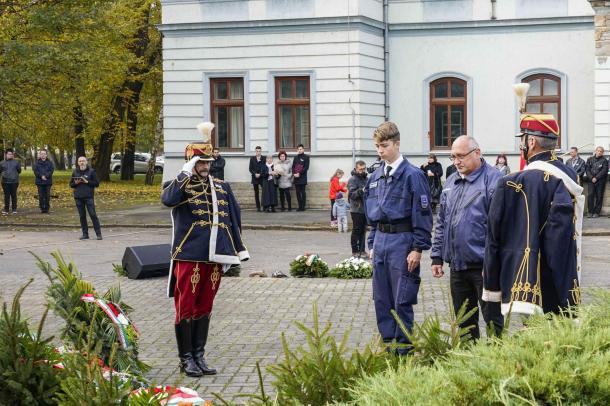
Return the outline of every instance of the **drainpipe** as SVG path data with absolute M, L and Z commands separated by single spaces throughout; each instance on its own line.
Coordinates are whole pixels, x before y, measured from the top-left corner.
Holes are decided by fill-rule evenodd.
M 388 10 L 388 0 L 383 0 L 383 12 L 384 34 L 384 87 L 385 87 L 384 91 L 385 95 L 384 102 L 384 107 L 385 121 L 389 121 L 389 112 L 390 108 L 389 99 L 389 33 Z
M 350 111 L 351 109 L 352 125 L 352 167 L 355 167 L 356 153 L 356 112 L 352 102 L 352 98 L 354 97 L 355 87 L 355 83 L 352 79 L 351 74 L 351 40 L 350 36 L 351 28 L 350 22 L 351 18 L 350 13 L 350 0 L 348 0 L 347 5 L 348 17 L 347 15 L 348 33 L 347 37 L 348 43 L 347 45 L 348 49 L 348 73 L 347 80 L 351 85 L 352 91 L 348 100 Z
M 491 20 L 496 20 L 497 18 L 496 12 L 496 8 L 497 0 L 491 0 Z

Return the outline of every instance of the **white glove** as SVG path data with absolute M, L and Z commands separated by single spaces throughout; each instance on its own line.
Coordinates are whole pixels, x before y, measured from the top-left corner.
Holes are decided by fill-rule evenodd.
M 185 174 L 191 175 L 192 173 L 193 168 L 195 167 L 197 162 L 199 161 L 199 157 L 197 155 L 190 160 L 184 164 L 182 168 L 182 172 L 187 173 Z

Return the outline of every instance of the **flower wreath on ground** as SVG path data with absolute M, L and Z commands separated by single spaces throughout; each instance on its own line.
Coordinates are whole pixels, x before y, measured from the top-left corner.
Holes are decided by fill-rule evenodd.
M 290 264 L 290 274 L 295 277 L 308 277 L 312 278 L 319 277 L 327 277 L 329 274 L 329 268 L 327 263 L 320 258 L 317 254 L 305 253 L 306 254 L 297 256 Z
M 361 258 L 351 257 L 338 262 L 330 271 L 330 276 L 343 279 L 363 279 L 372 278 L 373 268 L 370 262 Z

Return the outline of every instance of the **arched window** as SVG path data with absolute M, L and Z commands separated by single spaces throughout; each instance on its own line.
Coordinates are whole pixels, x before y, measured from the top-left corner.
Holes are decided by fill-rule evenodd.
M 531 113 L 543 113 L 552 114 L 557 120 L 561 129 L 561 78 L 550 74 L 533 74 L 522 79 L 522 83 L 530 83 L 530 90 L 527 99 L 526 112 Z
M 430 149 L 450 149 L 454 139 L 467 133 L 467 83 L 463 80 L 452 77 L 444 77 L 431 82 L 430 87 Z

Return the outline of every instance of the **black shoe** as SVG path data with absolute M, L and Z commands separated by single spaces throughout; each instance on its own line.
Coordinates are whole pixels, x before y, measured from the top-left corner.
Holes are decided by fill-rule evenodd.
M 204 316 L 199 319 L 193 319 L 191 323 L 191 330 L 193 347 L 192 354 L 194 360 L 196 364 L 201 371 L 203 375 L 213 375 L 217 374 L 217 370 L 208 366 L 204 357 L 209 328 L 210 316 Z
M 89 236 L 87 235 L 81 235 L 83 236 L 79 237 L 79 240 L 84 240 L 89 239 Z
M 592 215 L 593 218 L 598 218 L 599 216 L 599 215 L 595 213 L 595 214 Z
M 103 238 L 101 234 L 98 234 L 97 236 L 97 240 L 103 240 Z
M 261 212 L 261 208 L 257 208 L 257 212 Z
M 271 212 L 275 213 L 276 211 L 275 207 L 272 207 L 271 210 Z
M 193 348 L 191 331 L 194 321 L 186 319 L 180 321 L 180 323 L 175 325 L 175 332 L 179 355 L 180 363 L 179 362 L 180 371 L 191 377 L 201 377 L 203 373 L 193 358 L 192 350 Z
M 282 211 L 280 212 L 284 212 L 286 210 L 283 206 L 280 210 Z

